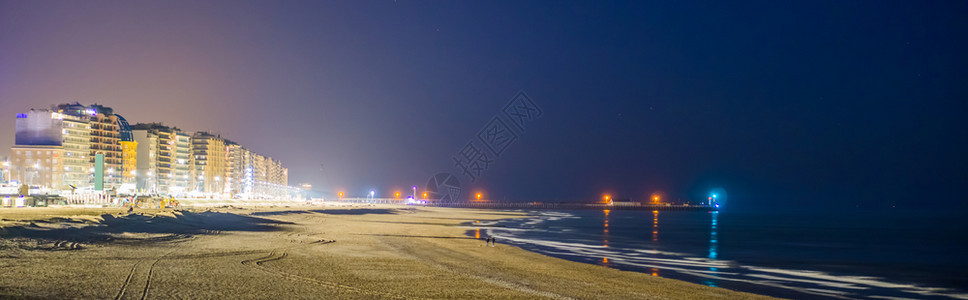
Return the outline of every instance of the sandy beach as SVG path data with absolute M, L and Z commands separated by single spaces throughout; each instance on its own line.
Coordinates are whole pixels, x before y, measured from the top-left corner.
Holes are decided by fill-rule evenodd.
M 0 298 L 29 298 L 142 299 L 153 298 L 206 299 L 282 299 L 305 298 L 344 299 L 398 298 L 403 299 L 508 299 L 533 298 L 578 299 L 741 299 L 765 297 L 544 256 L 507 245 L 486 246 L 484 241 L 465 235 L 476 221 L 518 217 L 519 213 L 486 210 L 389 206 L 319 207 L 222 208 L 169 210 L 136 210 L 130 214 L 120 209 L 38 208 L 0 209 Z

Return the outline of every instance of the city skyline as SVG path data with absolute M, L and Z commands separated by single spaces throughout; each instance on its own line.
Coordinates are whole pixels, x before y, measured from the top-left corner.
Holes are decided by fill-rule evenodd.
M 4 171 L 11 176 L 3 179 L 41 188 L 43 193 L 66 194 L 112 191 L 124 194 L 158 194 L 182 197 L 226 197 L 231 198 L 292 197 L 296 188 L 288 186 L 288 171 L 279 160 L 253 152 L 235 142 L 204 131 L 189 132 L 159 123 L 137 123 L 132 125 L 111 107 L 96 104 L 86 105 L 75 102 L 51 105 L 49 109 L 32 109 L 16 115 L 16 142 L 11 148 L 12 158 L 4 161 Z

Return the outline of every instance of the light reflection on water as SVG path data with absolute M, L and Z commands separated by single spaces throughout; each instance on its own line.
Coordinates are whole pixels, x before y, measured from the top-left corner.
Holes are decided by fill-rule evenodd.
M 944 288 L 900 283 L 859 273 L 843 274 L 810 270 L 810 265 L 770 265 L 768 259 L 782 254 L 792 256 L 801 254 L 789 254 L 776 239 L 798 235 L 776 235 L 777 228 L 760 226 L 761 219 L 752 220 L 719 213 L 663 212 L 662 233 L 663 239 L 659 239 L 659 211 L 652 211 L 651 225 L 647 217 L 648 211 L 601 211 L 557 212 L 535 212 L 535 218 L 500 221 L 508 227 L 493 227 L 484 229 L 487 234 L 492 234 L 526 249 L 573 260 L 599 264 L 614 268 L 637 271 L 652 275 L 687 280 L 709 286 L 743 290 L 789 298 L 818 297 L 831 297 L 888 296 L 914 298 L 951 297 L 968 299 L 968 295 Z M 815 228 L 787 226 L 787 228 Z M 735 260 L 740 254 L 744 260 Z
M 605 209 L 607 210 L 603 210 L 604 214 L 603 238 L 603 246 L 607 248 L 608 247 L 609 239 L 608 241 L 609 235 L 609 216 L 610 210 Z M 604 257 L 602 261 L 603 266 L 608 264 L 608 258 Z
M 708 258 L 713 260 L 717 259 L 718 253 L 718 239 L 717 235 L 718 231 L 717 227 L 719 211 L 714 211 L 710 213 L 711 217 L 711 221 L 710 234 L 709 245 Z M 707 285 L 713 287 L 717 287 L 717 281 L 713 278 L 711 278 L 703 282 Z M 718 268 L 714 267 L 708 267 L 713 277 L 717 277 L 718 272 Z

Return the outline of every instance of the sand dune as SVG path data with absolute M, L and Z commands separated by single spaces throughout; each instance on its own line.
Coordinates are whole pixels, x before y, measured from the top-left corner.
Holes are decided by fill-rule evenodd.
M 464 235 L 477 222 L 512 217 L 517 213 L 465 209 L 417 208 L 375 206 L 330 208 L 313 207 L 233 208 L 135 211 L 132 215 L 116 209 L 0 209 L 0 298 L 81 298 L 104 299 L 162 298 L 275 299 L 306 298 L 351 299 L 452 299 L 456 298 L 649 299 L 756 298 L 760 296 L 552 258 L 505 245 L 486 247 L 483 241 Z

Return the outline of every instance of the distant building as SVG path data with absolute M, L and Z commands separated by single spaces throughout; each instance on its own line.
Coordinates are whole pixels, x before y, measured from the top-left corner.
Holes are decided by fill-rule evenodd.
M 258 154 L 230 141 L 226 141 L 226 154 L 225 189 L 230 195 L 246 198 L 262 198 L 281 197 L 290 195 L 292 191 L 288 186 L 288 169 L 282 166 L 280 161 Z

